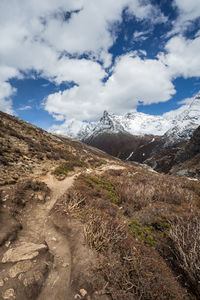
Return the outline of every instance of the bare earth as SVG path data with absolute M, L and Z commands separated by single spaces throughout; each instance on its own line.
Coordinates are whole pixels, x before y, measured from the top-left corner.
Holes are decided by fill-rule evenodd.
M 47 278 L 44 283 L 42 290 L 37 300 L 71 300 L 70 284 L 72 260 L 69 242 L 66 237 L 66 236 L 57 230 L 50 217 L 50 212 L 56 202 L 72 185 L 75 179 L 80 173 L 77 173 L 72 176 L 68 177 L 61 181 L 57 180 L 50 172 L 44 176 L 37 179 L 47 184 L 51 192 L 50 196 L 45 203 L 40 203 L 27 205 L 21 218 L 21 221 L 23 229 L 19 233 L 18 239 L 19 243 L 33 243 L 38 244 L 42 243 L 47 245 L 50 253 L 54 256 L 54 260 Z M 119 169 L 124 167 L 116 165 L 110 165 L 109 167 L 106 165 L 94 170 L 90 169 L 86 170 L 86 173 L 94 172 L 95 173 L 100 173 L 109 169 Z
M 28 207 L 24 214 L 22 226 L 23 226 L 23 230 L 19 234 L 19 242 L 27 242 L 40 243 L 45 241 L 54 257 L 53 267 L 50 272 L 46 281 L 45 280 L 45 285 L 38 299 L 39 300 L 67 299 L 67 295 L 70 281 L 71 265 L 71 255 L 68 242 L 64 235 L 57 231 L 50 219 L 49 216 L 50 211 L 60 196 L 61 196 L 72 186 L 75 176 L 67 177 L 65 180 L 61 181 L 56 180 L 54 176 L 49 173 L 44 177 L 40 179 L 40 180 L 46 183 L 51 190 L 51 198 L 45 203 Z

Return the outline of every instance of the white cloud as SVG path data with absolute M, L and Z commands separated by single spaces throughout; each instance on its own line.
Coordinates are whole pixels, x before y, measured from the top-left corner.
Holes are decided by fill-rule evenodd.
M 100 1 L 96 0 L 42 0 L 9 0 L 0 0 L 0 54 L 2 65 L 0 63 L 0 81 L 6 84 L 1 84 L 1 97 L 4 93 L 6 97 L 12 96 L 13 90 L 9 85 L 8 80 L 13 77 L 21 78 L 20 71 L 27 73 L 31 70 L 37 71 L 44 77 L 57 83 L 68 80 L 73 81 L 81 85 L 87 80 L 94 81 L 99 80 L 104 76 L 104 72 L 98 64 L 91 61 L 87 63 L 85 61 L 74 59 L 59 58 L 62 51 L 79 54 L 89 53 L 91 60 L 100 59 L 106 68 L 111 64 L 112 57 L 108 52 L 108 48 L 112 45 L 116 37 L 112 29 L 115 22 L 120 22 L 122 17 L 122 11 L 125 7 L 129 7 L 129 12 L 134 15 L 139 19 L 149 19 L 152 12 L 156 15 L 159 15 L 158 10 L 149 4 L 141 5 L 139 0 L 104 0 Z M 63 15 L 70 11 L 80 11 L 77 13 L 73 13 L 67 22 L 63 22 Z M 7 91 L 5 94 L 5 86 L 7 86 Z M 85 85 L 81 89 L 86 90 Z
M 138 101 L 142 100 L 144 104 L 158 103 L 159 102 L 168 100 L 175 92 L 174 86 L 172 84 L 166 68 L 160 61 L 156 60 L 147 59 L 143 60 L 138 57 L 132 57 L 129 55 L 125 55 L 119 59 L 119 60 L 116 64 L 113 74 L 109 79 L 106 85 L 103 93 L 103 97 L 109 102 L 112 107 L 111 112 L 117 106 L 117 114 L 121 109 L 125 112 L 131 109 L 137 108 Z
M 168 66 L 168 70 L 172 77 L 175 78 L 179 76 L 184 76 L 182 77 L 187 78 L 195 76 L 200 77 L 200 37 L 193 39 L 187 39 L 182 36 L 177 36 L 170 39 L 166 45 L 165 48 L 167 52 L 166 54 L 160 53 L 159 58 L 162 62 Z
M 150 32 L 148 31 L 135 31 L 133 35 L 134 39 L 136 39 L 146 35 Z
M 175 0 L 175 5 L 178 7 L 180 15 L 180 19 L 181 19 L 184 21 L 191 21 L 195 19 L 200 17 L 200 4 L 199 0 Z
M 0 110 L 6 113 L 10 114 L 14 114 L 14 112 L 12 106 L 12 102 L 9 98 L 9 100 L 3 99 L 0 98 Z
M 78 96 L 77 100 L 86 112 L 95 98 L 101 99 L 100 95 L 102 91 L 109 88 L 102 87 L 101 79 L 105 76 L 105 72 L 101 66 L 92 60 L 97 58 L 103 61 L 104 67 L 108 67 L 111 63 L 112 57 L 108 52 L 108 48 L 112 45 L 116 37 L 112 29 L 114 22 L 120 22 L 122 17 L 122 11 L 125 7 L 129 7 L 129 13 L 134 15 L 139 19 L 150 19 L 154 13 L 155 19 L 159 16 L 158 10 L 149 4 L 141 5 L 139 0 L 104 0 L 100 1 L 96 0 L 42 0 L 44 1 L 36 0 L 9 0 L 1 0 L 0 5 L 0 57 L 4 64 L 0 66 L 0 80 L 1 84 L 0 99 L 7 100 L 10 106 L 12 105 L 10 98 L 15 91 L 7 81 L 13 77 L 21 77 L 20 71 L 27 73 L 31 70 L 39 72 L 42 76 L 59 84 L 66 81 L 74 81 L 78 86 L 68 91 L 57 93 L 57 99 L 63 98 L 68 99 L 67 102 L 74 101 L 75 95 Z M 90 54 L 91 60 L 70 59 L 65 57 L 59 58 L 62 51 L 79 54 L 86 53 Z M 58 100 L 58 107 L 55 102 L 51 107 L 47 105 L 48 110 L 53 114 L 59 113 L 63 104 L 61 100 Z M 63 14 L 70 11 L 80 11 L 77 13 L 72 13 L 71 18 L 66 22 L 63 21 Z M 72 115 L 82 114 L 75 108 L 72 111 Z M 83 114 L 86 117 L 91 117 L 91 112 Z M 102 103 L 97 105 L 99 111 L 102 107 Z M 52 99 L 50 95 L 48 99 Z
M 32 107 L 28 105 L 24 106 L 23 106 L 19 108 L 18 109 L 18 110 L 23 111 L 32 109 Z
M 107 51 L 115 39 L 115 35 L 110 30 L 114 22 L 120 22 L 123 8 L 128 7 L 132 8 L 130 12 L 140 19 L 149 19 L 151 10 L 157 11 L 150 4 L 141 6 L 138 0 L 105 0 L 100 1 L 96 0 L 67 0 L 69 1 L 61 0 L 53 1 L 43 0 L 42 3 L 38 0 L 17 0 L 1 0 L 0 5 L 0 54 L 2 59 L 8 66 L 15 67 L 22 69 L 34 68 L 38 69 L 41 63 L 41 70 L 45 65 L 54 64 L 58 57 L 61 51 L 80 54 L 92 51 L 95 56 L 105 60 L 107 66 L 111 59 Z M 66 12 L 72 10 L 80 10 L 79 13 L 72 14 L 71 18 L 66 22 L 63 21 L 61 12 Z
M 8 82 L 1 82 L 0 80 L 0 110 L 5 112 L 8 113 L 13 114 L 14 112 L 12 106 L 12 102 L 10 98 L 10 97 L 16 93 L 16 89 L 11 86 Z
M 85 59 L 77 60 L 79 59 L 69 59 L 65 57 L 63 57 L 63 58 L 57 61 L 55 65 L 56 66 L 51 65 L 46 67 L 45 73 L 50 77 L 54 78 L 55 82 L 59 84 L 66 81 L 73 81 L 77 84 L 79 85 L 83 84 L 83 85 L 87 84 L 91 85 L 92 83 L 97 81 L 103 79 L 106 74 L 102 67 L 98 63 Z
M 142 5 L 142 1 L 130 1 L 128 8 L 129 12 L 133 14 L 139 19 L 150 19 L 152 23 L 165 23 L 168 19 L 167 17 L 163 15 L 163 14 L 159 9 L 147 2 L 146 1 L 146 5 Z M 144 1 L 143 4 L 145 3 Z
M 174 0 L 174 5 L 178 10 L 178 17 L 174 22 L 172 31 L 168 34 L 169 36 L 175 34 L 179 33 L 183 33 L 188 27 L 193 25 L 193 23 L 196 19 L 200 17 L 200 1 L 198 0 Z
M 111 29 L 114 22 L 120 22 L 122 17 L 121 15 L 122 11 L 125 7 L 128 7 L 130 13 L 140 19 L 150 19 L 156 22 L 165 22 L 166 18 L 162 15 L 158 9 L 149 4 L 145 5 L 141 5 L 139 0 L 117 0 L 119 1 L 111 0 L 88 0 L 83 2 L 83 8 L 78 14 L 73 14 L 68 23 L 58 18 L 52 18 L 48 20 L 48 26 L 46 26 L 42 35 L 46 41 L 55 47 L 58 51 L 67 51 L 71 53 L 76 53 L 80 54 L 84 52 L 89 52 L 91 51 L 100 56 L 102 51 L 106 52 L 113 43 L 116 38 L 109 29 Z
M 119 59 L 113 69 L 113 73 L 105 84 L 101 83 L 100 76 L 93 80 L 88 79 L 80 85 L 64 91 L 49 95 L 47 99 L 46 98 L 45 108 L 49 113 L 61 115 L 66 118 L 74 118 L 80 120 L 93 120 L 99 117 L 104 109 L 106 109 L 116 113 L 124 113 L 137 107 L 138 101 L 142 100 L 144 104 L 158 103 L 159 102 L 168 100 L 175 92 L 174 87 L 167 72 L 166 68 L 160 61 L 147 59 L 143 60 L 138 57 L 133 57 L 130 55 L 125 55 Z

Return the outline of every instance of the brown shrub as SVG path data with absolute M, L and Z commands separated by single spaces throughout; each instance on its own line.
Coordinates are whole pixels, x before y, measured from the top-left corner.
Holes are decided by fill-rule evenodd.
M 171 222 L 170 226 L 169 236 L 172 241 L 172 250 L 176 258 L 178 263 L 178 267 L 182 269 L 185 274 L 187 279 L 192 287 L 194 293 L 200 298 L 200 213 L 196 213 L 185 217 L 177 217 L 174 222 Z
M 112 218 L 106 213 L 102 211 L 98 211 L 96 210 L 91 214 L 84 228 L 84 229 L 86 240 L 89 246 L 94 249 L 98 252 L 113 251 L 115 247 L 116 244 L 121 242 L 125 240 L 127 237 L 127 230 L 126 225 L 114 218 Z
M 141 241 L 131 234 L 131 231 L 128 225 L 128 220 L 123 216 L 121 211 L 118 206 L 110 202 L 108 198 L 100 197 L 103 190 L 99 189 L 99 197 L 96 197 L 96 193 L 92 187 L 88 195 L 88 188 L 87 181 L 80 181 L 80 178 L 69 194 L 62 198 L 61 202 L 57 204 L 56 211 L 60 210 L 63 216 L 79 219 L 83 223 L 84 229 L 85 239 L 90 248 L 94 250 L 98 258 L 98 264 L 93 267 L 93 274 L 91 282 L 95 291 L 100 294 L 108 294 L 113 300 L 138 299 L 144 299 L 148 300 L 155 299 L 187 299 L 185 295 L 185 290 L 180 287 L 176 280 L 164 261 L 153 247 L 147 246 Z M 87 189 L 82 189 L 85 183 Z M 94 198 L 92 198 L 92 191 L 94 191 Z
M 121 174 L 125 176 L 112 177 L 116 187 L 116 190 L 120 200 L 120 205 L 124 208 L 124 213 L 130 217 L 136 212 L 141 210 L 146 207 L 155 203 L 158 202 L 179 206 L 187 204 L 189 206 L 195 205 L 196 201 L 196 196 L 192 190 L 185 188 L 185 181 L 180 178 L 158 174 L 151 173 L 144 170 L 145 171 L 136 172 L 131 175 L 126 172 Z
M 34 200 L 37 199 L 37 195 L 40 194 L 43 198 L 44 200 L 42 201 L 45 201 L 45 198 L 50 194 L 50 190 L 45 183 L 38 181 L 33 180 L 31 179 L 25 180 L 27 181 L 17 183 L 11 191 L 12 195 L 10 195 L 10 201 L 14 204 L 16 204 L 23 207 L 24 206 L 29 202 Z

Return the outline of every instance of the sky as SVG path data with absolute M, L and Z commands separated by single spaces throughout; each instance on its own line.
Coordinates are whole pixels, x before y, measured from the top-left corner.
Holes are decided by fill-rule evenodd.
M 200 90 L 200 0 L 55 0 L 0 0 L 0 110 L 16 116 L 35 125 L 47 130 L 53 125 L 59 126 L 72 120 L 83 121 L 94 121 L 100 118 L 104 110 L 118 114 L 124 114 L 134 110 L 154 115 L 174 115 L 176 111 L 182 110 Z

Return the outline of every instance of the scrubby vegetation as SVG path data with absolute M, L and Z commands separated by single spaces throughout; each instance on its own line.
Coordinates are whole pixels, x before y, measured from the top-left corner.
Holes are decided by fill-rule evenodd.
M 192 287 L 196 295 L 200 298 L 200 221 L 200 213 L 193 213 L 189 215 L 182 217 L 176 217 L 174 221 L 171 225 L 169 233 L 169 237 L 171 238 L 172 243 L 171 247 L 177 261 L 178 266 L 183 272 L 189 283 Z
M 140 241 L 142 241 L 146 244 L 153 246 L 155 245 L 155 243 L 151 235 L 151 230 L 152 232 L 153 228 L 152 226 L 143 226 L 138 220 L 133 218 L 130 222 L 129 225 L 130 231 L 132 235 Z
M 81 176 L 79 180 L 82 185 L 86 185 L 89 188 L 88 193 L 92 188 L 92 193 L 98 195 L 96 196 L 104 194 L 105 197 L 109 199 L 108 200 L 112 202 L 112 203 L 119 204 L 119 198 L 117 194 L 116 189 L 112 182 L 106 178 L 102 176 L 98 177 L 92 176 Z
M 51 169 L 55 169 L 55 174 L 59 174 L 65 176 L 70 171 L 77 167 L 85 169 L 88 166 L 95 168 L 105 164 L 109 156 L 103 152 L 90 147 L 62 136 L 53 135 L 43 130 L 4 113 L 0 112 L 0 129 L 0 162 L 1 166 L 0 171 L 0 186 L 7 184 L 15 184 L 19 179 L 28 177 L 32 174 L 44 174 Z
M 92 283 L 95 290 L 100 290 L 105 294 L 110 295 L 111 299 L 194 299 L 199 297 L 198 284 L 199 271 L 197 262 L 199 255 L 197 246 L 189 248 L 189 241 L 194 245 L 195 235 L 191 235 L 189 239 L 189 233 L 197 222 L 193 221 L 188 229 L 187 248 L 184 248 L 185 256 L 190 249 L 196 258 L 195 265 L 192 261 L 183 266 L 183 250 L 177 241 L 183 239 L 184 233 L 183 229 L 186 224 L 186 220 L 192 220 L 192 211 L 198 209 L 196 205 L 198 194 L 187 185 L 189 181 L 187 179 L 163 175 L 144 170 L 138 167 L 130 167 L 123 170 L 108 170 L 104 174 L 82 175 L 76 180 L 74 187 L 55 208 L 67 217 L 75 218 L 84 224 L 85 239 L 90 248 L 96 251 L 99 263 L 93 270 L 94 275 Z M 177 231 L 179 223 L 179 235 L 182 230 L 182 235 L 175 237 L 173 233 Z M 185 225 L 180 226 L 180 220 L 185 220 Z M 196 270 L 191 270 L 193 265 Z
M 76 157 L 70 156 L 65 160 L 67 161 L 62 163 L 57 167 L 55 168 L 54 173 L 57 176 L 63 175 L 67 176 L 69 172 L 70 172 L 74 171 L 76 167 L 82 168 L 86 168 L 88 166 L 87 163 L 86 163 L 82 161 L 78 158 Z

